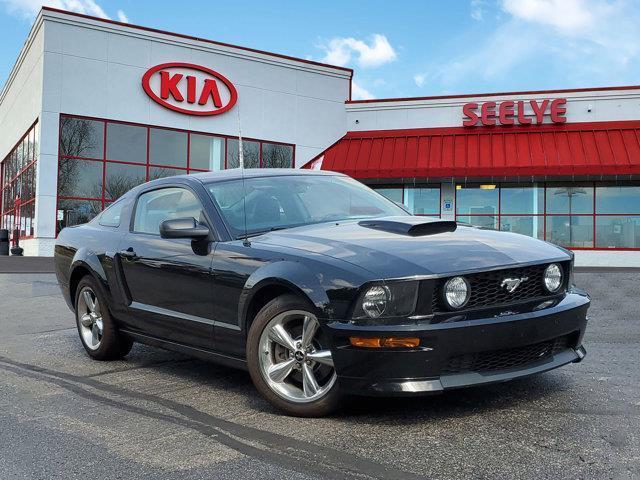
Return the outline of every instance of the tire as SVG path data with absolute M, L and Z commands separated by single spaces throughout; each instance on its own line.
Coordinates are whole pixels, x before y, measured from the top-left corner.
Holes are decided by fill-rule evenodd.
M 119 333 L 111 315 L 105 297 L 96 280 L 91 275 L 86 275 L 80 281 L 76 290 L 75 307 L 76 323 L 81 342 L 89 356 L 96 360 L 105 361 L 119 359 L 127 355 L 133 346 L 133 340 Z
M 330 350 L 312 306 L 306 301 L 294 295 L 288 294 L 276 298 L 263 307 L 258 313 L 253 321 L 249 330 L 246 347 L 246 356 L 250 375 L 257 390 L 268 402 L 288 415 L 303 417 L 316 417 L 328 415 L 336 410 L 342 396 L 339 390 Z

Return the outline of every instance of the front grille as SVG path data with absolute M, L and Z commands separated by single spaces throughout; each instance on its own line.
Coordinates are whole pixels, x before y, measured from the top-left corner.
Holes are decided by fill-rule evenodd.
M 543 284 L 544 271 L 548 264 L 538 265 L 470 274 L 464 276 L 470 284 L 471 294 L 469 301 L 462 310 L 487 307 L 508 305 L 546 297 L 554 297 L 545 288 Z M 441 279 L 436 284 L 432 299 L 432 313 L 437 313 L 449 310 L 443 305 L 442 290 L 447 279 Z M 505 287 L 500 286 L 505 278 L 523 278 L 528 277 L 513 292 L 509 292 Z M 566 279 L 566 268 L 563 264 L 564 275 Z
M 522 367 L 548 359 L 557 353 L 568 348 L 572 342 L 569 334 L 558 338 L 526 346 L 508 349 L 460 355 L 450 357 L 442 373 L 444 375 L 448 375 L 471 372 L 485 372 L 505 370 L 513 368 Z

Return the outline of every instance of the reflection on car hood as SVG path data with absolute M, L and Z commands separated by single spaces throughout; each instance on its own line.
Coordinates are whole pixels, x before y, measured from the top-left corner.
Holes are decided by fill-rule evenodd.
M 441 275 L 456 272 L 487 269 L 523 263 L 533 263 L 554 260 L 566 260 L 571 257 L 563 250 L 553 245 L 524 235 L 480 229 L 459 225 L 455 231 L 415 237 L 366 227 L 355 221 L 347 221 L 304 226 L 268 233 L 251 240 L 256 243 L 303 250 L 338 258 L 366 269 L 379 278 L 394 278 L 417 275 Z M 426 217 L 393 217 L 393 219 L 417 224 L 429 221 Z

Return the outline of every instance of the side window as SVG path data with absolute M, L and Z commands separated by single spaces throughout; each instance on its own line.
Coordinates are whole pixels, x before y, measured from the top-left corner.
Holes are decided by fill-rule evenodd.
M 139 197 L 135 210 L 134 219 L 133 232 L 159 235 L 159 228 L 161 223 L 168 219 L 191 217 L 200 220 L 202 212 L 202 207 L 200 202 L 192 192 L 183 188 L 164 188 L 144 193 Z
M 114 227 L 118 227 L 120 226 L 122 210 L 125 202 L 117 202 L 108 207 L 98 218 L 98 222 L 101 226 Z

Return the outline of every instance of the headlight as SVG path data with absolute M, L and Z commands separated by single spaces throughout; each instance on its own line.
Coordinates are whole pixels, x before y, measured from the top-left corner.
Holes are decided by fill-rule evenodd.
M 560 266 L 556 264 L 551 264 L 547 266 L 544 272 L 544 283 L 545 287 L 549 292 L 554 293 L 558 291 L 562 284 L 562 270 Z
M 361 295 L 355 307 L 353 314 L 354 319 L 370 318 L 374 319 L 388 317 L 396 317 L 407 316 L 414 312 L 417 298 L 418 286 L 418 282 L 414 281 L 404 281 L 391 283 L 384 285 L 374 285 L 365 290 Z
M 362 309 L 366 315 L 372 318 L 377 318 L 384 314 L 388 307 L 389 302 L 391 299 L 391 294 L 388 287 L 384 286 L 373 286 L 364 295 L 362 302 Z
M 454 309 L 458 309 L 464 306 L 468 302 L 470 295 L 470 287 L 466 279 L 458 276 L 450 279 L 445 283 L 444 290 L 444 297 L 447 304 Z

